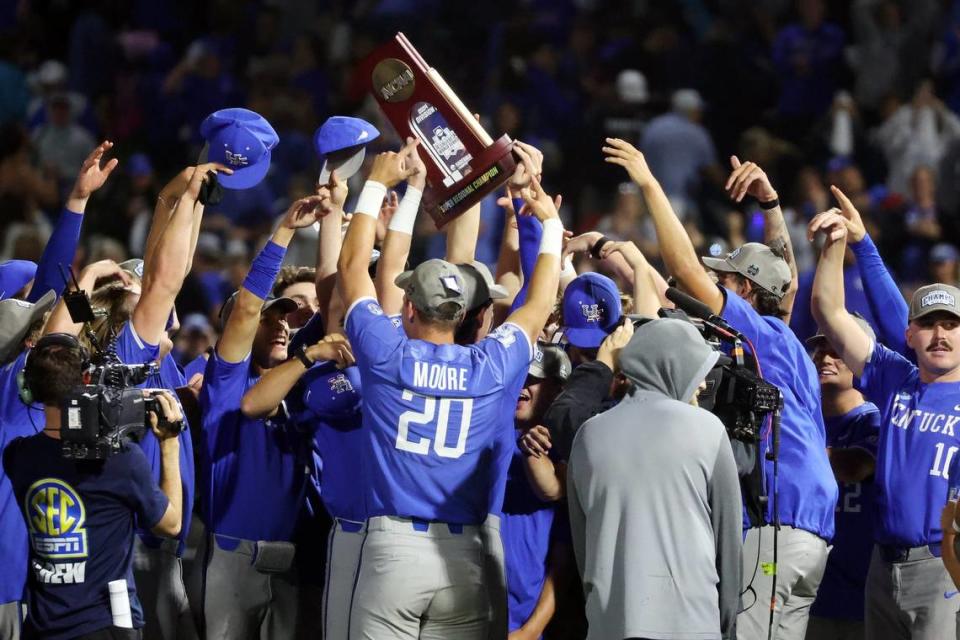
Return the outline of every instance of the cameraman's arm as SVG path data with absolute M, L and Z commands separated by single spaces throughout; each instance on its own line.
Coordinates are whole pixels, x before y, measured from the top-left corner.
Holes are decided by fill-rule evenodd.
M 154 396 L 166 422 L 171 424 L 165 426 L 159 425 L 156 414 L 151 414 L 151 427 L 158 441 L 161 456 L 160 487 L 169 502 L 167 508 L 162 517 L 151 529 L 154 534 L 172 537 L 179 535 L 182 526 L 183 506 L 183 494 L 179 460 L 180 456 L 180 444 L 178 436 L 178 424 L 183 418 L 178 404 L 167 391 Z

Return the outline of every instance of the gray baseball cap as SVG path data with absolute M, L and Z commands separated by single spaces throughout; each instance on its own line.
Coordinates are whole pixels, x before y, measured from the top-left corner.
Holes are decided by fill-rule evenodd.
M 415 269 L 406 271 L 397 276 L 394 283 L 406 292 L 408 298 L 418 310 L 434 309 L 445 303 L 452 302 L 464 309 L 467 307 L 464 279 L 458 267 L 441 259 L 432 259 L 419 264 Z
M 871 341 L 876 342 L 876 335 L 874 330 L 864 317 L 857 313 L 852 313 L 853 318 L 858 325 L 871 340 Z M 823 333 L 818 331 L 816 335 L 812 336 L 805 341 L 807 346 L 813 348 L 821 340 L 827 341 L 827 337 Z
M 944 311 L 960 318 L 960 291 L 957 287 L 941 283 L 924 286 L 916 290 L 911 300 L 909 308 L 909 317 L 910 321 L 937 311 Z
M 285 314 L 296 310 L 300 307 L 293 299 L 285 297 L 270 297 L 265 300 L 261 308 L 261 314 L 276 306 Z M 226 326 L 229 316 L 232 312 L 239 292 L 236 291 L 224 302 L 219 311 L 218 315 L 222 329 Z
M 776 255 L 767 245 L 752 242 L 743 245 L 722 258 L 708 257 L 702 257 L 703 264 L 717 272 L 734 272 L 742 275 L 758 286 L 771 293 L 781 299 L 789 287 L 792 279 L 790 268 L 784 259 Z
M 122 269 L 131 273 L 142 279 L 143 277 L 143 270 L 144 260 L 137 258 L 133 258 L 120 263 L 118 266 Z
M 534 358 L 529 367 L 528 375 L 540 379 L 553 378 L 561 382 L 565 382 L 571 374 L 572 366 L 568 356 L 559 345 L 539 342 L 535 346 Z
M 464 296 L 467 302 L 467 309 L 472 310 L 492 299 L 505 299 L 509 294 L 503 286 L 497 284 L 486 265 L 478 261 L 474 261 L 470 263 L 456 265 L 464 279 Z
M 57 299 L 57 293 L 53 290 L 49 290 L 35 303 L 31 303 L 17 299 L 7 299 L 0 301 L 0 362 L 5 361 L 19 349 L 23 340 L 27 335 L 31 326 L 49 310 L 53 307 Z

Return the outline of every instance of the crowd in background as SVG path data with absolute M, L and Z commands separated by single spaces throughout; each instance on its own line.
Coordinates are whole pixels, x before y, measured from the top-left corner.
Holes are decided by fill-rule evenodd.
M 268 179 L 252 190 L 231 193 L 205 217 L 198 255 L 177 304 L 197 335 L 213 338 L 214 315 L 226 295 L 237 287 L 252 256 L 291 200 L 311 190 L 318 172 L 310 138 L 316 124 L 332 113 L 354 113 L 393 133 L 369 97 L 356 65 L 377 45 L 402 29 L 493 134 L 523 139 L 546 151 L 547 190 L 564 194 L 561 214 L 571 230 L 599 229 L 611 237 L 634 240 L 656 265 L 659 253 L 640 193 L 604 167 L 594 141 L 611 134 L 639 144 L 702 252 L 716 255 L 762 235 L 762 218 L 752 205 L 733 209 L 722 190 L 729 152 L 759 163 L 779 186 L 802 274 L 812 272 L 815 254 L 801 234 L 810 217 L 829 206 L 829 184 L 839 185 L 855 203 L 906 294 L 922 281 L 957 282 L 960 227 L 960 117 L 960 2 L 868 0 L 832 4 L 817 0 L 618 2 L 599 0 L 453 3 L 425 0 L 366 2 L 119 2 L 104 0 L 81 3 L 20 1 L 0 9 L 0 194 L 5 224 L 0 233 L 0 257 L 37 260 L 78 166 L 98 139 L 114 140 L 120 175 L 94 197 L 78 262 L 141 256 L 155 196 L 168 177 L 200 153 L 199 121 L 219 107 L 244 105 L 266 116 L 281 136 Z M 494 263 L 502 219 L 492 197 L 485 203 L 478 259 Z M 414 261 L 443 254 L 443 241 L 424 216 L 411 255 Z M 313 240 L 307 237 L 287 261 L 312 265 Z M 801 338 L 813 335 L 812 321 L 800 313 L 793 326 Z M 370 151 L 397 146 L 388 133 Z

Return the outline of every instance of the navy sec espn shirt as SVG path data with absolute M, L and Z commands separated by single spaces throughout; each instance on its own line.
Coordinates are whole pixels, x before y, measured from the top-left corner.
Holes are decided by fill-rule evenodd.
M 42 433 L 12 441 L 4 453 L 4 464 L 25 520 L 30 543 L 29 592 L 29 613 L 25 626 L 26 633 L 52 640 L 72 638 L 113 626 L 107 583 L 117 579 L 126 579 L 135 629 L 143 626 L 142 611 L 136 596 L 132 571 L 134 519 L 153 527 L 163 517 L 169 501 L 152 480 L 148 463 L 139 447 L 131 446 L 101 462 L 79 463 L 61 458 L 61 442 Z

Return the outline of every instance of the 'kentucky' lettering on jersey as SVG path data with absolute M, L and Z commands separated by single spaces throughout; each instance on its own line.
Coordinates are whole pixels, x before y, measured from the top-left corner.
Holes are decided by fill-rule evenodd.
M 419 387 L 442 391 L 466 391 L 467 379 L 467 368 L 445 366 L 441 364 L 421 362 L 414 362 L 414 384 Z
M 904 430 L 914 427 L 920 432 L 941 433 L 950 436 L 955 436 L 954 428 L 960 421 L 960 415 L 950 415 L 939 413 L 924 412 L 918 409 L 912 409 L 901 402 L 899 396 L 892 405 L 890 423 Z

